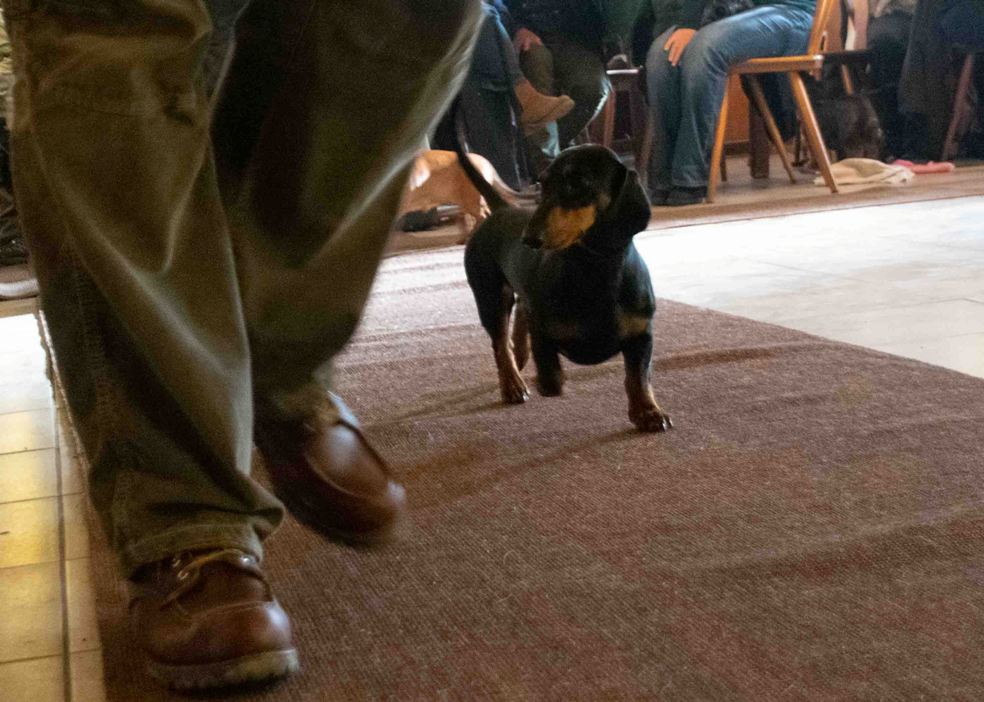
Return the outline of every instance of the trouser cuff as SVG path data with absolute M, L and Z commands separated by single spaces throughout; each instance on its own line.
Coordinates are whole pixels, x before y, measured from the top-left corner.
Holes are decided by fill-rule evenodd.
M 119 562 L 124 577 L 129 578 L 142 566 L 170 558 L 180 553 L 192 551 L 228 548 L 238 549 L 256 557 L 258 561 L 262 560 L 263 550 L 261 540 L 252 527 L 248 525 L 195 524 L 197 525 L 184 525 L 170 529 L 161 534 L 127 545 L 118 551 Z

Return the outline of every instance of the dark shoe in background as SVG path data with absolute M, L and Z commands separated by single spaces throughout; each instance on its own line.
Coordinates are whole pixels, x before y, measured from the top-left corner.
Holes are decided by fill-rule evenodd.
M 524 78 L 514 85 L 516 97 L 521 107 L 520 121 L 526 134 L 530 134 L 543 128 L 547 125 L 562 118 L 571 112 L 575 106 L 574 102 L 568 95 L 552 96 L 541 93 L 535 89 L 529 81 Z
M 675 187 L 671 189 L 666 198 L 665 205 L 670 207 L 693 205 L 702 203 L 705 199 L 707 190 L 705 185 L 698 187 Z
M 16 210 L 12 198 L 7 191 L 0 189 L 0 301 L 33 297 L 38 294 L 38 286 L 36 278 L 28 265 L 28 252 L 19 229 Z
M 424 231 L 434 229 L 440 226 L 447 225 L 460 219 L 465 215 L 460 205 L 448 205 L 442 205 L 425 210 L 414 210 L 406 213 L 397 220 L 395 228 L 400 231 L 409 232 Z
M 655 189 L 650 191 L 650 202 L 652 206 L 665 206 L 669 194 L 669 190 L 663 189 Z
M 275 493 L 297 519 L 327 536 L 352 544 L 372 544 L 391 540 L 406 517 L 405 489 L 392 479 L 386 463 L 367 441 L 355 417 L 339 398 L 330 394 L 326 407 L 311 412 L 302 419 L 281 419 L 270 406 L 259 406 L 255 434 L 256 445 L 269 472 Z
M 133 596 L 129 607 L 132 635 L 148 659 L 148 670 L 153 677 L 177 690 L 202 690 L 275 680 L 298 670 L 299 664 L 288 617 L 275 598 L 255 558 L 239 550 L 226 549 L 180 555 L 172 559 L 144 567 L 133 579 Z

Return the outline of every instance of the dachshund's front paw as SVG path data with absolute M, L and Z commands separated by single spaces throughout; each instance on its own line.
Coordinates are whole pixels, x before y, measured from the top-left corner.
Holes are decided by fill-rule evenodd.
M 526 402 L 530 397 L 528 388 L 522 377 L 518 374 L 507 374 L 500 377 L 500 388 L 503 401 L 508 404 L 520 404 Z
M 663 412 L 657 407 L 648 407 L 630 411 L 630 419 L 635 426 L 641 431 L 648 432 L 665 432 L 674 427 L 672 421 L 668 415 Z

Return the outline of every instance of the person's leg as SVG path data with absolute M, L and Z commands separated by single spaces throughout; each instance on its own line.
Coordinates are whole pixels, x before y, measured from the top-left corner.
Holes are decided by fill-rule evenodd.
M 663 48 L 676 27 L 672 26 L 653 41 L 646 58 L 646 76 L 649 108 L 652 112 L 653 140 L 649 163 L 648 185 L 654 204 L 661 204 L 672 186 L 671 177 L 671 165 L 681 118 L 680 69 L 671 65 Z
M 219 82 L 204 64 L 215 20 L 198 0 L 178 0 L 169 4 L 86 0 L 71 2 L 5 1 L 16 59 L 15 120 L 12 132 L 16 193 L 41 284 L 43 313 L 73 418 L 89 460 L 90 493 L 126 574 L 135 578 L 134 631 L 156 674 L 179 686 L 209 686 L 285 673 L 297 665 L 288 624 L 257 566 L 261 543 L 283 516 L 279 503 L 248 477 L 253 439 L 253 384 L 268 395 L 304 387 L 348 338 L 361 310 L 412 154 L 462 75 L 478 7 L 474 2 L 359 3 L 309 2 L 258 3 L 281 33 L 265 35 L 269 73 L 252 74 L 253 93 L 241 99 L 236 143 L 244 151 L 225 151 L 226 194 L 238 207 L 235 257 L 211 154 L 208 87 Z M 370 96 L 363 89 L 388 77 L 395 83 Z
M 672 187 L 693 189 L 707 187 L 710 149 L 725 89 L 729 67 L 750 58 L 789 55 L 804 51 L 812 22 L 811 13 L 786 6 L 763 6 L 714 22 L 699 30 L 684 51 L 680 64 L 682 74 L 680 126 L 674 151 L 671 172 Z
M 486 5 L 485 10 L 487 18 L 486 22 L 489 26 L 497 43 L 508 74 L 514 84 L 526 79 L 519 62 L 519 58 L 509 35 L 503 23 L 501 15 L 498 9 L 491 5 Z M 483 26 L 483 32 L 487 30 Z
M 553 55 L 555 82 L 557 89 L 574 99 L 574 109 L 566 116 L 557 121 L 558 133 L 561 148 L 567 148 L 581 132 L 600 112 L 611 89 L 600 53 L 575 41 L 552 37 L 545 40 Z
M 532 133 L 568 114 L 575 107 L 573 102 L 567 95 L 553 96 L 539 92 L 523 74 L 515 48 L 507 33 L 497 9 L 490 5 L 485 5 L 486 18 L 479 36 L 470 70 L 472 75 L 476 74 L 484 80 L 496 81 L 501 78 L 508 80 L 518 102 L 520 122 L 527 133 Z
M 251 344 L 256 395 L 260 398 L 285 400 L 330 386 L 330 361 L 347 342 L 359 321 L 413 159 L 424 138 L 463 81 L 480 16 L 478 3 L 471 0 L 372 0 L 308 0 L 296 11 L 279 2 L 274 10 L 259 2 L 248 10 L 214 121 L 214 139 L 222 188 L 233 229 L 245 319 Z M 291 63 L 281 62 L 283 48 L 290 48 Z M 287 16 L 294 12 L 305 19 L 300 26 Z
M 554 58 L 550 50 L 544 45 L 535 45 L 520 54 L 519 58 L 523 73 L 538 92 L 552 96 L 557 94 L 555 81 Z M 527 134 L 530 162 L 536 173 L 542 172 L 559 153 L 560 149 L 557 127 L 556 123 L 549 123 Z
M 261 541 L 281 520 L 281 505 L 248 477 L 252 439 L 249 353 L 230 243 L 209 154 L 208 109 L 203 58 L 213 22 L 202 4 L 190 1 L 167 4 L 92 0 L 76 3 L 7 2 L 17 74 L 13 130 L 14 181 L 22 220 L 39 280 L 45 322 L 73 420 L 89 462 L 89 493 L 132 588 L 130 615 L 135 642 L 153 675 L 177 688 L 217 686 L 283 676 L 298 667 L 289 622 L 260 569 Z
M 15 1 L 5 2 L 17 73 L 12 139 L 15 188 L 22 222 L 41 287 L 41 304 L 70 410 L 88 460 L 90 496 L 126 573 L 186 550 L 236 548 L 259 557 L 261 540 L 281 521 L 280 504 L 249 478 L 252 442 L 249 350 L 231 245 L 210 159 L 208 105 L 204 90 L 202 57 L 212 23 L 202 4 L 190 0 L 168 3 L 86 0 L 77 4 Z
M 479 4 L 470 0 L 359 0 L 311 0 L 296 8 L 289 3 L 256 3 L 242 18 L 236 54 L 223 85 L 214 122 L 214 139 L 224 198 L 233 231 L 244 313 L 249 335 L 257 413 L 256 440 L 280 496 L 298 517 L 327 534 L 357 541 L 373 541 L 390 537 L 405 510 L 402 489 L 390 478 L 388 470 L 328 392 L 331 387 L 331 361 L 351 337 L 360 319 L 413 159 L 425 137 L 462 83 L 480 18 Z M 289 48 L 290 63 L 280 60 Z
M 223 143 L 226 189 L 237 224 L 236 261 L 211 157 L 209 115 L 202 61 L 210 37 L 211 19 L 199 2 L 128 4 L 107 0 L 47 4 L 5 2 L 17 59 L 17 114 L 12 134 L 18 204 L 42 287 L 42 302 L 66 394 L 89 461 L 91 496 L 127 573 L 181 551 L 233 547 L 259 556 L 260 542 L 281 520 L 281 505 L 248 477 L 253 443 L 253 382 L 262 396 L 301 390 L 326 372 L 326 363 L 348 339 L 360 315 L 412 156 L 465 67 L 478 3 L 419 0 L 410 9 L 428 22 L 407 22 L 405 4 L 320 2 L 257 4 L 279 15 L 256 21 L 292 30 L 261 37 L 268 71 L 241 76 L 235 123 Z M 396 75 L 391 69 L 398 57 L 404 69 Z
M 906 122 L 899 111 L 898 100 L 898 85 L 905 57 L 911 23 L 911 15 L 900 13 L 894 13 L 888 15 L 872 19 L 869 25 L 868 38 L 868 47 L 871 52 L 871 60 L 869 66 L 869 74 L 874 87 L 872 101 L 884 130 L 886 141 L 885 148 L 889 154 L 897 156 L 903 153 Z
M 941 33 L 945 41 L 964 52 L 984 52 L 984 4 L 978 0 L 947 0 L 943 5 L 939 21 Z M 981 135 L 984 123 L 980 106 L 972 117 L 972 125 L 963 139 L 960 150 L 965 156 L 978 157 L 984 150 L 984 139 Z M 974 86 L 979 106 L 984 92 L 984 62 L 978 57 L 974 67 Z M 961 66 L 965 55 L 960 53 Z

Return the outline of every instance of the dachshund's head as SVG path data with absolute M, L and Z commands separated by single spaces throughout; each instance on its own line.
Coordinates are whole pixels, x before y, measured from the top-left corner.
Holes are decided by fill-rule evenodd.
M 825 98 L 821 97 L 814 105 L 819 124 L 828 148 L 836 151 L 839 158 L 881 158 L 884 147 L 884 134 L 878 117 L 870 98 L 865 95 L 858 93 Z
M 645 229 L 651 215 L 650 203 L 634 172 L 624 166 L 610 149 L 595 145 L 585 145 L 565 149 L 541 176 L 541 200 L 524 233 L 524 242 L 531 247 L 558 250 L 582 243 L 600 250 L 615 250 L 625 247 L 636 233 Z

